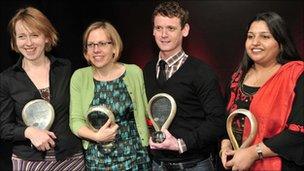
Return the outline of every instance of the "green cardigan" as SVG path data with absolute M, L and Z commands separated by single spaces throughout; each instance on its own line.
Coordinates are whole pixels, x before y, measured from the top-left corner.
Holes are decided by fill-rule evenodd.
M 73 133 L 78 136 L 77 132 L 81 126 L 87 125 L 85 115 L 93 98 L 94 94 L 93 69 L 90 65 L 89 67 L 82 68 L 75 71 L 72 76 L 70 86 L 70 127 Z M 142 70 L 138 66 L 129 64 L 123 64 L 126 68 L 125 76 L 123 79 L 133 103 L 134 111 L 134 116 L 138 132 L 140 136 L 142 145 L 147 146 L 149 137 L 147 124 L 146 123 L 146 117 L 147 101 L 144 84 Z M 83 139 L 83 145 L 84 149 L 87 149 L 89 142 Z

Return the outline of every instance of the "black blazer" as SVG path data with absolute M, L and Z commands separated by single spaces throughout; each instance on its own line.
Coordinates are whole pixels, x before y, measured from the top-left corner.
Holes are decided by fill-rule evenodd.
M 4 71 L 0 75 L 0 133 L 1 139 L 13 142 L 13 153 L 22 159 L 31 160 L 43 160 L 46 152 L 41 152 L 36 149 L 31 147 L 31 141 L 25 138 L 24 133 L 26 126 L 23 121 L 21 112 L 26 103 L 34 99 L 41 99 L 39 91 L 32 82 L 22 67 L 22 58 L 20 58 L 18 62 L 13 66 Z M 71 73 L 71 64 L 68 60 L 64 59 L 55 58 L 51 56 L 49 58 L 51 62 L 50 75 L 50 89 L 51 97 L 50 102 L 54 108 L 55 112 L 55 118 L 50 131 L 54 132 L 57 137 L 55 150 L 56 158 L 57 160 L 61 160 L 77 152 L 81 151 L 81 141 L 71 133 L 69 126 L 69 84 Z

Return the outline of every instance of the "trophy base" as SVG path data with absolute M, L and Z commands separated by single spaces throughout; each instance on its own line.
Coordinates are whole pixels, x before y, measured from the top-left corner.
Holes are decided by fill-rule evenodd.
M 155 143 L 162 143 L 165 139 L 166 137 L 164 133 L 160 131 L 155 131 L 157 132 L 153 132 L 152 135 L 152 141 Z

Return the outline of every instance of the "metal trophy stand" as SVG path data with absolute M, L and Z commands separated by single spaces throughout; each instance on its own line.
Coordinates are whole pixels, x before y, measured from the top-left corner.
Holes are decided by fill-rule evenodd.
M 108 108 L 104 105 L 100 105 L 98 106 L 94 106 L 89 108 L 86 114 L 86 118 L 89 128 L 91 129 L 95 132 L 97 132 L 108 120 L 109 119 L 113 122 L 115 122 L 115 118 L 113 112 Z M 111 152 L 114 145 L 114 143 L 112 142 L 104 142 L 99 144 L 102 146 L 102 151 L 103 149 L 104 153 L 109 153 Z
M 41 99 L 37 99 L 29 102 L 25 105 L 22 111 L 22 118 L 26 126 L 31 126 L 42 129 L 47 130 L 49 130 L 51 127 L 54 120 L 55 114 L 54 110 L 52 106 L 48 101 Z

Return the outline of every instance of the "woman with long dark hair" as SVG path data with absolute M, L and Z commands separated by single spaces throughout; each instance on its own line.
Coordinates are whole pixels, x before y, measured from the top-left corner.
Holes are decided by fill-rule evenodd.
M 239 170 L 303 170 L 304 164 L 304 103 L 304 64 L 297 51 L 284 21 L 277 13 L 271 12 L 264 12 L 258 14 L 251 20 L 247 29 L 247 35 L 245 43 L 245 51 L 243 59 L 239 66 L 238 70 L 233 74 L 230 85 L 228 96 L 227 112 L 230 113 L 240 108 L 247 109 L 254 115 L 257 120 L 258 125 L 257 134 L 251 146 L 244 148 L 233 150 L 229 139 L 222 139 L 220 155 L 223 165 L 226 169 Z M 242 116 L 238 116 L 232 123 L 233 131 L 238 142 L 241 143 L 247 138 L 250 130 L 250 124 L 246 118 Z M 227 157 L 233 158 L 228 162 Z

